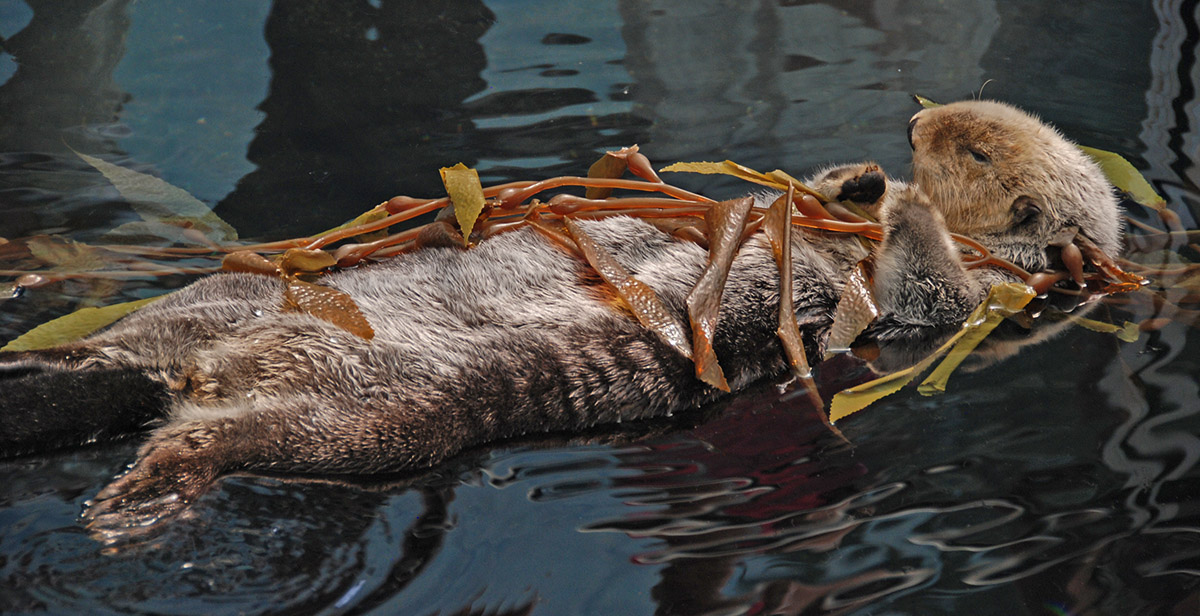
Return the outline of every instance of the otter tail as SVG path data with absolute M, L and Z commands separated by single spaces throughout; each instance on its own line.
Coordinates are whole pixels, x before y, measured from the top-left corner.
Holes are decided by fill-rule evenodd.
M 145 429 L 150 422 L 164 414 L 169 398 L 166 388 L 139 371 L 132 369 L 83 370 L 67 368 L 41 361 L 34 352 L 13 354 L 0 360 L 0 458 L 64 448 L 102 440 L 110 440 Z

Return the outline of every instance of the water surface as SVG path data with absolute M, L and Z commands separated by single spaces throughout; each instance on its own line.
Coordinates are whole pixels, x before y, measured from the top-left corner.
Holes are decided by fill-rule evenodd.
M 0 463 L 0 609 L 7 613 L 183 614 L 266 613 L 492 614 L 1184 614 L 1200 612 L 1200 429 L 1196 330 L 1175 323 L 1130 343 L 1079 328 L 984 371 L 956 374 L 946 395 L 928 398 L 908 389 L 839 424 L 851 446 L 829 434 L 804 396 L 766 382 L 724 404 L 630 430 L 512 443 L 468 453 L 421 476 L 299 481 L 287 477 L 231 476 L 149 544 L 107 553 L 75 521 L 82 505 L 134 457 L 135 441 Z M 89 242 L 137 216 L 103 177 L 73 154 L 72 149 L 164 178 L 204 201 L 248 238 L 285 238 L 332 227 L 394 194 L 439 195 L 438 167 L 460 162 L 477 167 L 487 183 L 581 173 L 603 150 L 636 143 L 656 162 L 727 159 L 798 175 L 824 164 L 870 158 L 902 177 L 910 160 L 903 130 L 916 92 L 944 102 L 984 94 L 1037 112 L 1079 142 L 1120 152 L 1141 168 L 1191 229 L 1198 202 L 1195 7 L 1190 3 L 987 1 L 724 2 L 712 1 L 421 2 L 0 0 L 0 237 L 54 233 Z M 0 340 L 83 305 L 154 295 L 188 282 L 179 276 L 112 286 L 75 282 L 40 288 L 0 304 Z M 734 180 L 689 177 L 678 182 L 720 198 L 746 189 Z M 859 377 L 847 364 L 822 368 L 827 394 Z M 1096 318 L 1142 320 L 1151 313 L 1114 310 Z

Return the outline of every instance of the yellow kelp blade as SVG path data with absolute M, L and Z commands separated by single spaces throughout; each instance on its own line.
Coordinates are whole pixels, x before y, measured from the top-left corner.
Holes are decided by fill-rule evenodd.
M 1138 203 L 1160 212 L 1166 207 L 1165 201 L 1153 188 L 1141 173 L 1123 157 L 1115 153 L 1085 146 L 1076 146 L 1098 164 L 1110 182 L 1119 189 L 1127 193 Z
M 986 299 L 970 314 L 963 327 L 931 354 L 916 365 L 842 391 L 835 395 L 830 408 L 830 420 L 834 422 L 865 408 L 876 401 L 901 389 L 962 340 L 987 324 L 989 315 L 994 311 L 1002 315 L 996 321 L 1023 308 L 1034 295 L 1032 289 L 1021 283 L 1006 283 L 994 286 Z M 950 373 L 963 360 L 959 357 L 953 365 L 947 364 L 943 377 L 948 378 Z M 968 348 L 973 349 L 995 326 L 994 322 Z
M 949 378 L 952 373 L 991 331 L 1004 319 L 1022 310 L 1036 294 L 1032 288 L 1020 283 L 1007 283 L 994 286 L 984 303 L 972 313 L 965 324 L 958 341 L 945 358 L 917 389 L 923 395 L 932 395 L 944 392 Z
M 695 162 L 677 162 L 661 169 L 660 172 L 685 172 L 703 174 L 716 174 L 729 175 L 747 181 L 782 190 L 786 190 L 786 185 L 778 180 L 767 175 L 728 160 L 720 162 L 703 161 Z
M 469 245 L 470 234 L 485 204 L 482 186 L 476 170 L 468 168 L 461 162 L 452 167 L 439 169 L 445 187 L 452 203 L 457 221 L 463 237 L 464 246 Z
M 387 210 L 376 207 L 363 213 L 351 220 L 321 233 L 315 234 L 311 237 L 318 237 L 330 234 L 344 229 L 376 222 L 389 216 Z M 387 236 L 387 228 L 354 237 L 356 242 L 368 242 L 377 240 Z
M 164 295 L 100 307 L 87 307 L 39 325 L 6 344 L 0 351 L 26 351 L 50 348 L 80 339 L 110 324 L 141 307 L 166 296 Z
M 807 193 L 821 200 L 825 197 L 784 172 L 777 170 L 768 174 L 762 173 L 734 162 L 727 160 L 720 162 L 701 161 L 697 162 L 677 162 L 661 169 L 660 172 L 683 172 L 703 174 L 714 174 L 729 175 L 750 182 L 770 187 L 782 191 L 786 191 L 790 182 L 797 191 Z
M 963 335 L 961 331 L 919 363 L 906 369 L 898 371 L 860 385 L 846 389 L 835 394 L 830 407 L 829 418 L 831 422 L 836 422 L 843 418 L 863 409 L 880 399 L 898 391 L 910 382 L 919 374 L 923 372 L 955 342 Z
M 1121 341 L 1129 343 L 1134 342 L 1138 339 L 1140 332 L 1138 325 L 1129 321 L 1125 321 L 1123 325 L 1119 325 L 1067 314 L 1066 316 L 1067 320 L 1086 329 L 1100 333 L 1114 334 Z

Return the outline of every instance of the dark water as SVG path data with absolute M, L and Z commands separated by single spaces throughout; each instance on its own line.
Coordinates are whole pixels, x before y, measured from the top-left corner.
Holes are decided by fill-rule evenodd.
M 1079 328 L 984 371 L 956 375 L 947 394 L 929 399 L 908 389 L 839 424 L 853 446 L 830 435 L 805 397 L 765 384 L 718 407 L 628 431 L 510 444 L 465 455 L 423 476 L 333 482 L 245 476 L 228 478 L 151 544 L 107 554 L 75 522 L 83 503 L 133 458 L 136 442 L 0 463 L 0 605 L 4 613 L 753 614 L 1200 614 L 1200 405 L 1196 330 L 1173 323 L 1130 344 Z M 828 162 L 873 158 L 901 176 L 909 160 L 903 125 L 915 109 L 910 93 L 949 101 L 983 93 L 1037 112 L 1080 142 L 1120 152 L 1141 168 L 1191 229 L 1199 196 L 1196 2 L 968 1 L 727 2 L 711 1 L 420 2 L 0 0 L 0 237 L 58 233 L 88 241 L 137 216 L 101 175 L 75 157 L 70 148 L 160 176 L 208 203 L 246 237 L 286 238 L 333 226 L 395 194 L 438 195 L 438 168 L 460 161 L 478 167 L 487 183 L 583 172 L 603 149 L 636 143 L 656 162 L 730 158 L 754 167 L 802 172 Z M 0 340 L 83 304 L 114 300 L 111 286 L 74 282 L 43 288 L 0 304 Z M 187 282 L 180 277 L 130 283 L 116 297 L 141 297 Z M 689 179 L 687 185 L 718 197 L 745 189 L 734 181 Z M 855 378 L 835 364 L 820 375 L 832 388 Z M 1104 318 L 1140 320 L 1152 314 L 1114 312 Z

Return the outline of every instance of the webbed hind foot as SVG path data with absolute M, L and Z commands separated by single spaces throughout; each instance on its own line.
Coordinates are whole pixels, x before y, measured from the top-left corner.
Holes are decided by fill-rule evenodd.
M 223 470 L 213 433 L 207 427 L 191 425 L 160 431 L 141 449 L 136 463 L 98 493 L 81 516 L 93 538 L 105 544 L 121 543 L 150 533 L 159 522 L 179 516 L 198 498 L 208 490 Z

